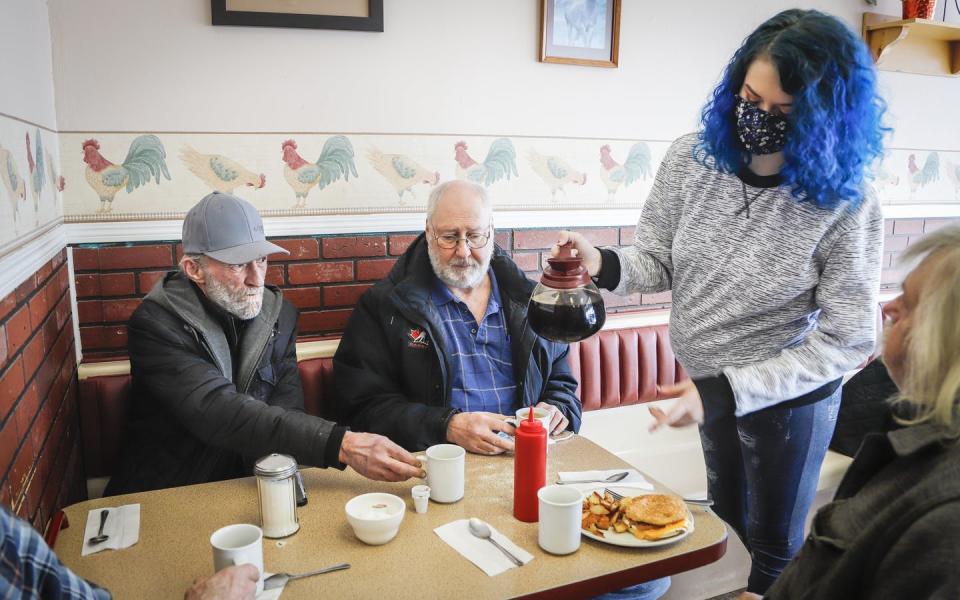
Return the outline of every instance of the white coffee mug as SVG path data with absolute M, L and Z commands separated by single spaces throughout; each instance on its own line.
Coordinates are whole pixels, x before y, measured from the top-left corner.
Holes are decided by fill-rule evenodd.
M 523 420 L 527 420 L 529 415 L 529 410 L 532 408 L 534 411 L 534 419 L 540 421 L 549 436 L 551 432 L 550 424 L 551 418 L 551 412 L 539 407 L 523 407 L 515 412 L 516 426 L 519 427 L 519 422 Z
M 251 524 L 235 524 L 222 527 L 213 533 L 210 538 L 210 542 L 213 554 L 214 570 L 218 571 L 234 565 L 251 564 L 257 568 L 260 574 L 257 584 L 256 593 L 263 591 L 263 562 L 262 531 L 259 527 Z
M 569 554 L 577 550 L 580 545 L 581 535 L 580 531 L 583 494 L 578 490 L 570 486 L 556 485 L 549 485 L 538 490 L 539 514 L 539 521 L 538 542 L 540 547 L 547 552 L 560 555 Z
M 452 444 L 440 444 L 429 447 L 426 451 L 426 460 L 419 456 L 427 473 L 426 481 L 430 489 L 430 499 L 440 503 L 451 503 L 459 501 L 464 495 L 464 477 L 465 451 L 462 447 Z

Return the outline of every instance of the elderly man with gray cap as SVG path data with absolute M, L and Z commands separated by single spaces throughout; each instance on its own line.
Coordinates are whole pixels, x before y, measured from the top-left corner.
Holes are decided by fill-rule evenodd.
M 265 240 L 262 221 L 254 206 L 229 194 L 212 193 L 187 212 L 183 227 L 184 255 L 178 272 L 170 273 L 152 289 L 130 319 L 128 336 L 132 378 L 131 407 L 122 462 L 105 490 L 110 495 L 206 482 L 251 475 L 253 460 L 273 452 L 290 454 L 301 464 L 344 469 L 347 464 L 366 477 L 395 482 L 422 475 L 420 463 L 405 450 L 381 435 L 353 432 L 324 419 L 306 414 L 295 353 L 297 310 L 282 298 L 280 290 L 264 283 L 268 255 L 288 251 Z

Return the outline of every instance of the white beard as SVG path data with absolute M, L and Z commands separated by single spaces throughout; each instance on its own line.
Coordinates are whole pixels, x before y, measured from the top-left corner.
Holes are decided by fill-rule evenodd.
M 453 258 L 444 265 L 432 244 L 428 244 L 428 255 L 435 274 L 444 284 L 450 287 L 465 289 L 470 289 L 479 285 L 487 274 L 492 253 L 488 254 L 485 260 L 482 264 L 470 256 L 464 259 Z M 455 268 L 467 265 L 467 269 Z
M 254 288 L 245 287 L 240 290 L 233 290 L 208 274 L 204 288 L 205 293 L 209 299 L 224 310 L 242 320 L 249 320 L 258 316 L 261 310 L 264 290 L 263 286 Z

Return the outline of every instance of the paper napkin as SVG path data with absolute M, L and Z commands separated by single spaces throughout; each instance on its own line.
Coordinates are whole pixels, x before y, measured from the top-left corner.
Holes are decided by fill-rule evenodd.
M 269 590 L 264 590 L 255 595 L 255 600 L 275 600 L 279 599 L 285 588 L 285 585 L 280 587 Z M 265 571 L 263 575 L 264 580 L 275 573 Z
M 634 469 L 626 469 L 620 468 L 618 469 L 563 472 L 558 472 L 559 481 L 596 480 L 596 482 L 580 484 L 570 484 L 580 491 L 590 491 L 601 487 L 624 488 L 652 491 L 656 488 Z M 625 478 L 617 482 L 603 483 L 603 479 L 626 470 L 628 474 Z
M 83 556 L 109 549 L 122 549 L 137 543 L 139 536 L 140 512 L 140 504 L 131 504 L 113 508 L 108 507 L 93 509 L 89 511 L 84 533 L 84 541 L 81 554 Z M 107 540 L 98 544 L 91 545 L 88 540 L 97 535 L 100 525 L 101 513 L 104 509 L 109 512 L 104 526 L 103 533 L 109 536 Z
M 488 540 L 476 537 L 470 532 L 467 519 L 462 519 L 443 525 L 433 530 L 445 542 L 491 577 L 517 566 Z M 534 557 L 499 532 L 491 524 L 492 538 L 525 564 L 529 563 Z

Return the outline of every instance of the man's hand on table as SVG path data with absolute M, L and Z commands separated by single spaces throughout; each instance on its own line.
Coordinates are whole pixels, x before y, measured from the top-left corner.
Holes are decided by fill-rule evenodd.
M 424 477 L 425 473 L 420 462 L 411 454 L 401 447 L 387 438 L 378 434 L 348 432 L 344 435 L 339 454 L 339 460 L 367 478 L 375 480 L 394 482 L 404 481 L 412 477 Z
M 255 597 L 256 585 L 260 575 L 258 570 L 255 566 L 248 564 L 228 567 L 210 576 L 197 578 L 191 587 L 187 589 L 184 596 L 185 600 L 251 600 Z
M 658 386 L 658 397 L 665 398 L 674 397 L 674 402 L 666 412 L 656 407 L 650 407 L 649 412 L 657 421 L 648 428 L 652 432 L 664 425 L 679 427 L 703 422 L 704 416 L 703 403 L 695 384 L 689 379 L 677 384 L 668 386 Z
M 546 410 L 550 415 L 550 423 L 548 435 L 553 435 L 561 433 L 567 428 L 569 421 L 558 407 L 552 404 L 545 402 L 540 402 L 534 407 Z
M 513 451 L 514 447 L 513 441 L 501 437 L 497 434 L 502 431 L 513 436 L 515 428 L 506 421 L 507 416 L 488 412 L 463 412 L 453 415 L 449 420 L 447 432 L 447 441 L 459 445 L 470 452 L 489 455 L 499 454 L 508 451 Z

